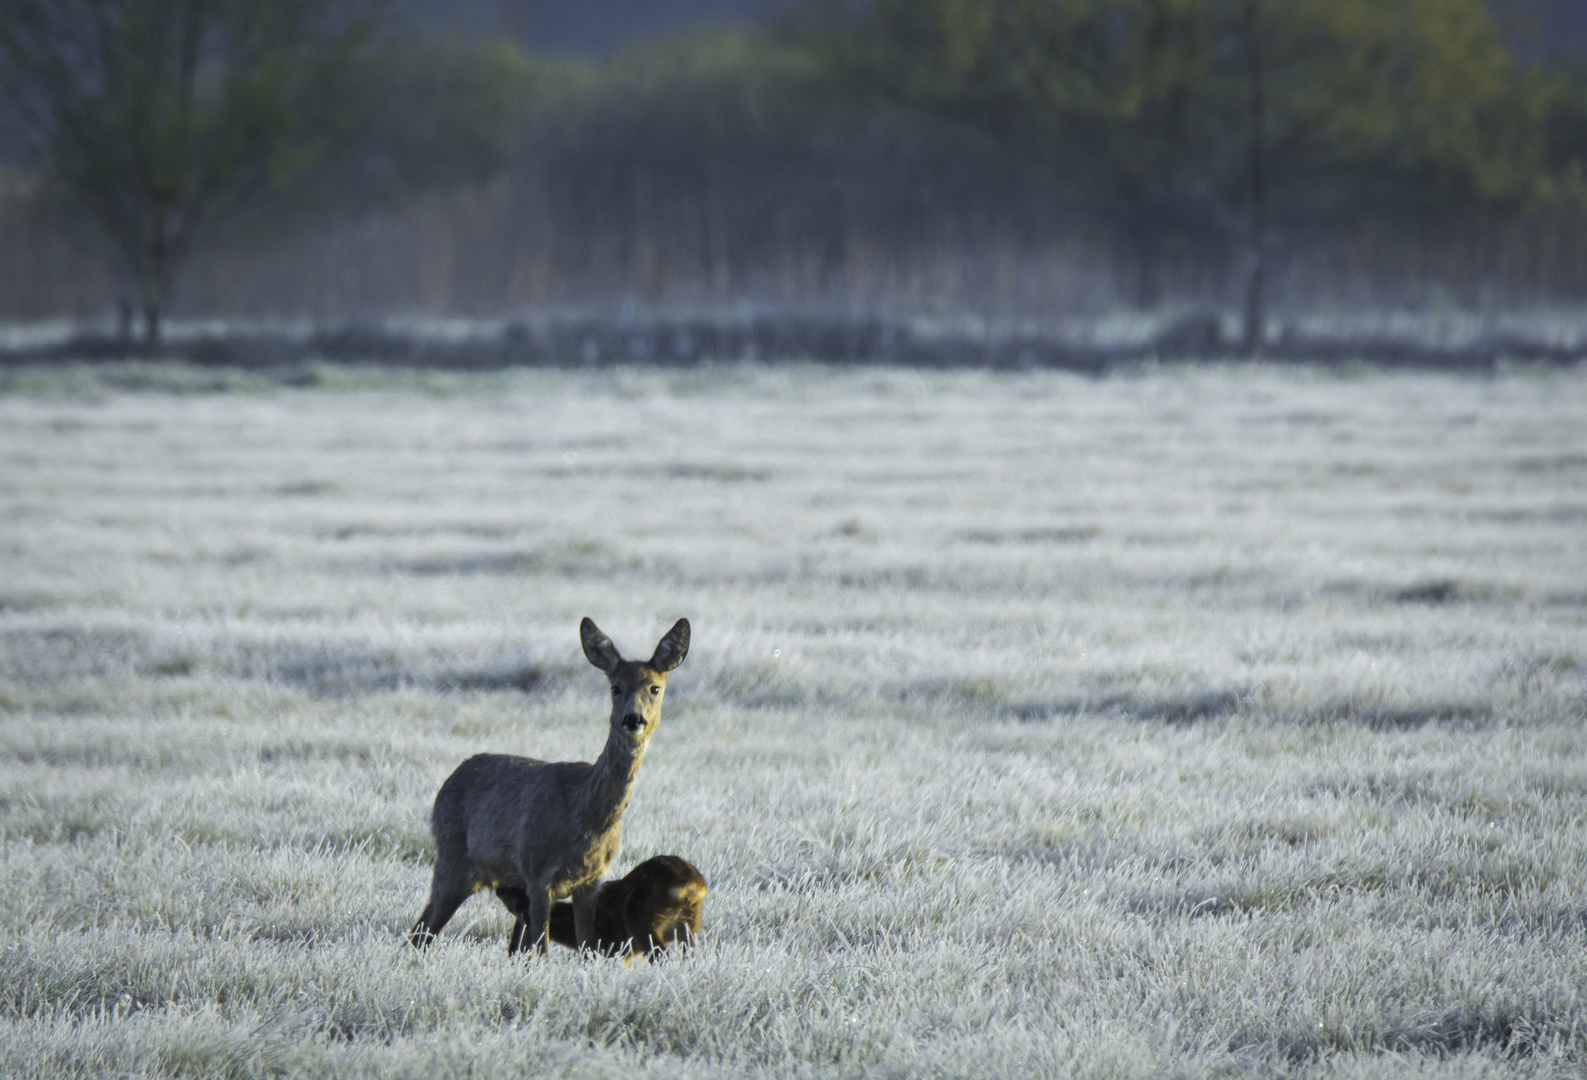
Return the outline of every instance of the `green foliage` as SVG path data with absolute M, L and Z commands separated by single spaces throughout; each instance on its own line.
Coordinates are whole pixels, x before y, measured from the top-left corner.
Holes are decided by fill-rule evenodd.
M 796 37 L 842 78 L 886 99 L 964 119 L 1037 156 L 1052 173 L 1064 198 L 1102 223 L 1143 261 L 1143 293 L 1151 294 L 1150 267 L 1174 242 L 1206 244 L 1217 235 L 1262 250 L 1271 218 L 1290 234 L 1337 229 L 1339 221 L 1395 220 L 1414 210 L 1420 219 L 1525 206 L 1559 186 L 1550 170 L 1549 117 L 1557 138 L 1577 139 L 1580 80 L 1549 78 L 1514 61 L 1500 28 L 1480 0 L 878 0 L 855 8 L 834 0 L 811 0 L 790 22 Z
M 1545 201 L 1587 207 L 1587 62 L 1562 63 L 1545 74 L 1547 105 L 1543 123 L 1543 152 L 1546 174 Z
M 1410 186 L 1432 184 L 1432 193 L 1464 206 L 1516 205 L 1532 198 L 1543 183 L 1543 120 L 1548 104 L 1547 81 L 1516 63 L 1482 0 L 1309 0 L 1285 9 L 1295 40 L 1306 51 L 1286 107 L 1294 123 L 1313 129 L 1332 156 L 1402 177 Z
M 425 187 L 488 180 L 513 159 L 537 91 L 550 78 L 549 65 L 533 62 L 514 41 L 496 38 L 481 41 L 415 36 L 384 41 L 365 61 L 358 84 L 360 125 L 349 156 L 366 183 L 353 185 L 364 196 L 371 181 L 395 193 Z
M 496 231 L 546 242 L 533 279 L 609 281 L 596 266 L 633 267 L 635 296 L 660 296 L 662 279 L 697 274 L 713 300 L 726 300 L 756 273 L 823 285 L 852 271 L 856 281 L 893 256 L 899 265 L 943 267 L 940 252 L 1006 239 L 1021 252 L 1075 246 L 1128 273 L 1136 298 L 1152 307 L 1171 284 L 1190 282 L 1204 296 L 1243 274 L 1250 328 L 1261 322 L 1267 265 L 1280 255 L 1358 240 L 1409 248 L 1460 228 L 1489 229 L 1539 208 L 1566 216 L 1587 209 L 1587 70 L 1521 63 L 1481 0 L 804 0 L 776 33 L 701 33 L 633 48 L 601 63 L 538 59 L 508 40 L 375 35 L 378 0 L 0 0 L 0 85 L 25 149 L 120 269 L 155 333 L 177 269 L 227 221 L 276 237 L 314 213 L 356 213 L 451 189 L 486 186 Z
M 572 273 L 591 255 L 591 237 L 618 235 L 632 254 L 641 298 L 660 288 L 660 252 L 697 251 L 699 270 L 713 295 L 726 300 L 731 267 L 752 264 L 761 252 L 784 250 L 794 236 L 825 273 L 844 261 L 851 246 L 884 239 L 897 244 L 929 243 L 932 225 L 945 218 L 1025 201 L 1029 169 L 979 130 L 917 110 L 855 97 L 820 57 L 766 35 L 712 32 L 628 50 L 604 64 L 564 68 L 547 74 L 522 143 L 522 176 L 554 206 L 559 225 L 580 249 L 566 251 Z

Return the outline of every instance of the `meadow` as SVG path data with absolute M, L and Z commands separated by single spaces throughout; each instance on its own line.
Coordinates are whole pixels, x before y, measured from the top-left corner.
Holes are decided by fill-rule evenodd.
M 150 364 L 0 371 L 0 1075 L 41 1076 L 1581 1076 L 1587 1056 L 1587 371 L 1508 370 L 1485 376 L 1252 366 L 1144 368 L 1103 378 L 790 366 L 445 375 L 324 367 L 292 381 Z M 683 854 L 712 884 L 699 948 L 649 966 L 575 956 L 508 958 L 506 911 L 476 895 L 426 954 L 404 941 L 430 883 L 429 807 L 438 784 L 463 757 L 486 750 L 590 761 L 606 737 L 606 688 L 576 639 L 585 614 L 637 655 L 681 615 L 695 628 L 627 815 L 617 874 L 654 853 Z

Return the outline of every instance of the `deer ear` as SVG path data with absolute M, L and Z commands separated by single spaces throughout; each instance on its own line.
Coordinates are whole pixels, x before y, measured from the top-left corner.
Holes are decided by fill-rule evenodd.
M 659 642 L 648 665 L 659 672 L 666 673 L 678 667 L 686 657 L 690 641 L 690 625 L 687 619 L 680 619 Z
M 592 620 L 587 617 L 581 620 L 580 633 L 582 648 L 589 662 L 594 666 L 610 675 L 622 662 L 622 658 L 609 637 L 599 630 Z

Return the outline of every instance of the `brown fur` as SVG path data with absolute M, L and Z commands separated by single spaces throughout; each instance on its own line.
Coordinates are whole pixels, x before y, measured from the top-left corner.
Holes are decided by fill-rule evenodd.
M 698 869 L 679 856 L 665 855 L 646 860 L 621 879 L 600 883 L 595 896 L 595 941 L 589 947 L 607 955 L 648 958 L 677 943 L 687 947 L 698 937 L 708 885 Z M 572 904 L 559 902 L 550 909 L 549 932 L 552 941 L 570 948 L 579 948 Z M 513 933 L 521 936 L 524 926 L 522 906 L 527 896 L 515 890 L 497 891 L 504 905 L 518 917 Z
M 529 947 L 548 952 L 547 926 L 553 902 L 571 898 L 578 942 L 594 947 L 596 887 L 618 852 L 621 824 L 646 748 L 659 722 L 666 678 L 687 655 L 690 627 L 682 618 L 660 641 L 648 663 L 624 661 L 610 640 L 586 617 L 580 627 L 582 647 L 590 662 L 607 674 L 613 696 L 607 743 L 595 763 L 549 762 L 514 755 L 482 754 L 465 760 L 440 787 L 430 818 L 437 854 L 429 901 L 409 937 L 416 946 L 428 945 L 472 892 L 484 887 L 523 892 L 523 928 L 515 928 L 512 951 L 524 944 L 522 929 L 527 928 Z

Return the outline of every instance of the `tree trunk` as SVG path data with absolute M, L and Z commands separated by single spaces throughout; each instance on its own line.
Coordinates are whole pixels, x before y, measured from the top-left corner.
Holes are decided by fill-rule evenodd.
M 1243 329 L 1241 347 L 1243 355 L 1250 357 L 1260 353 L 1265 343 L 1266 329 L 1266 271 L 1265 260 L 1261 251 L 1255 251 L 1247 278 L 1243 322 Z
M 1136 306 L 1143 311 L 1151 311 L 1160 305 L 1163 295 L 1160 267 L 1162 247 L 1150 224 L 1133 227 L 1130 245 L 1135 266 L 1135 296 Z
M 167 216 L 163 210 L 156 213 L 152 229 L 146 240 L 146 248 L 142 253 L 142 269 L 138 283 L 143 317 L 143 350 L 150 355 L 158 350 L 162 341 L 162 321 L 174 268 Z
M 1248 263 L 1241 349 L 1245 356 L 1255 355 L 1263 348 L 1266 326 L 1266 272 L 1268 213 L 1267 169 L 1268 161 L 1266 77 L 1261 0 L 1246 0 L 1245 9 L 1247 56 L 1249 143 L 1248 179 L 1250 205 Z
M 160 348 L 162 337 L 162 310 L 159 302 L 146 300 L 143 309 L 143 334 L 142 347 L 144 352 L 152 355 Z
M 143 331 L 142 348 L 145 353 L 152 354 L 158 350 L 161 344 L 163 311 L 168 273 L 163 273 L 162 268 L 156 265 L 145 270 L 139 283 Z

